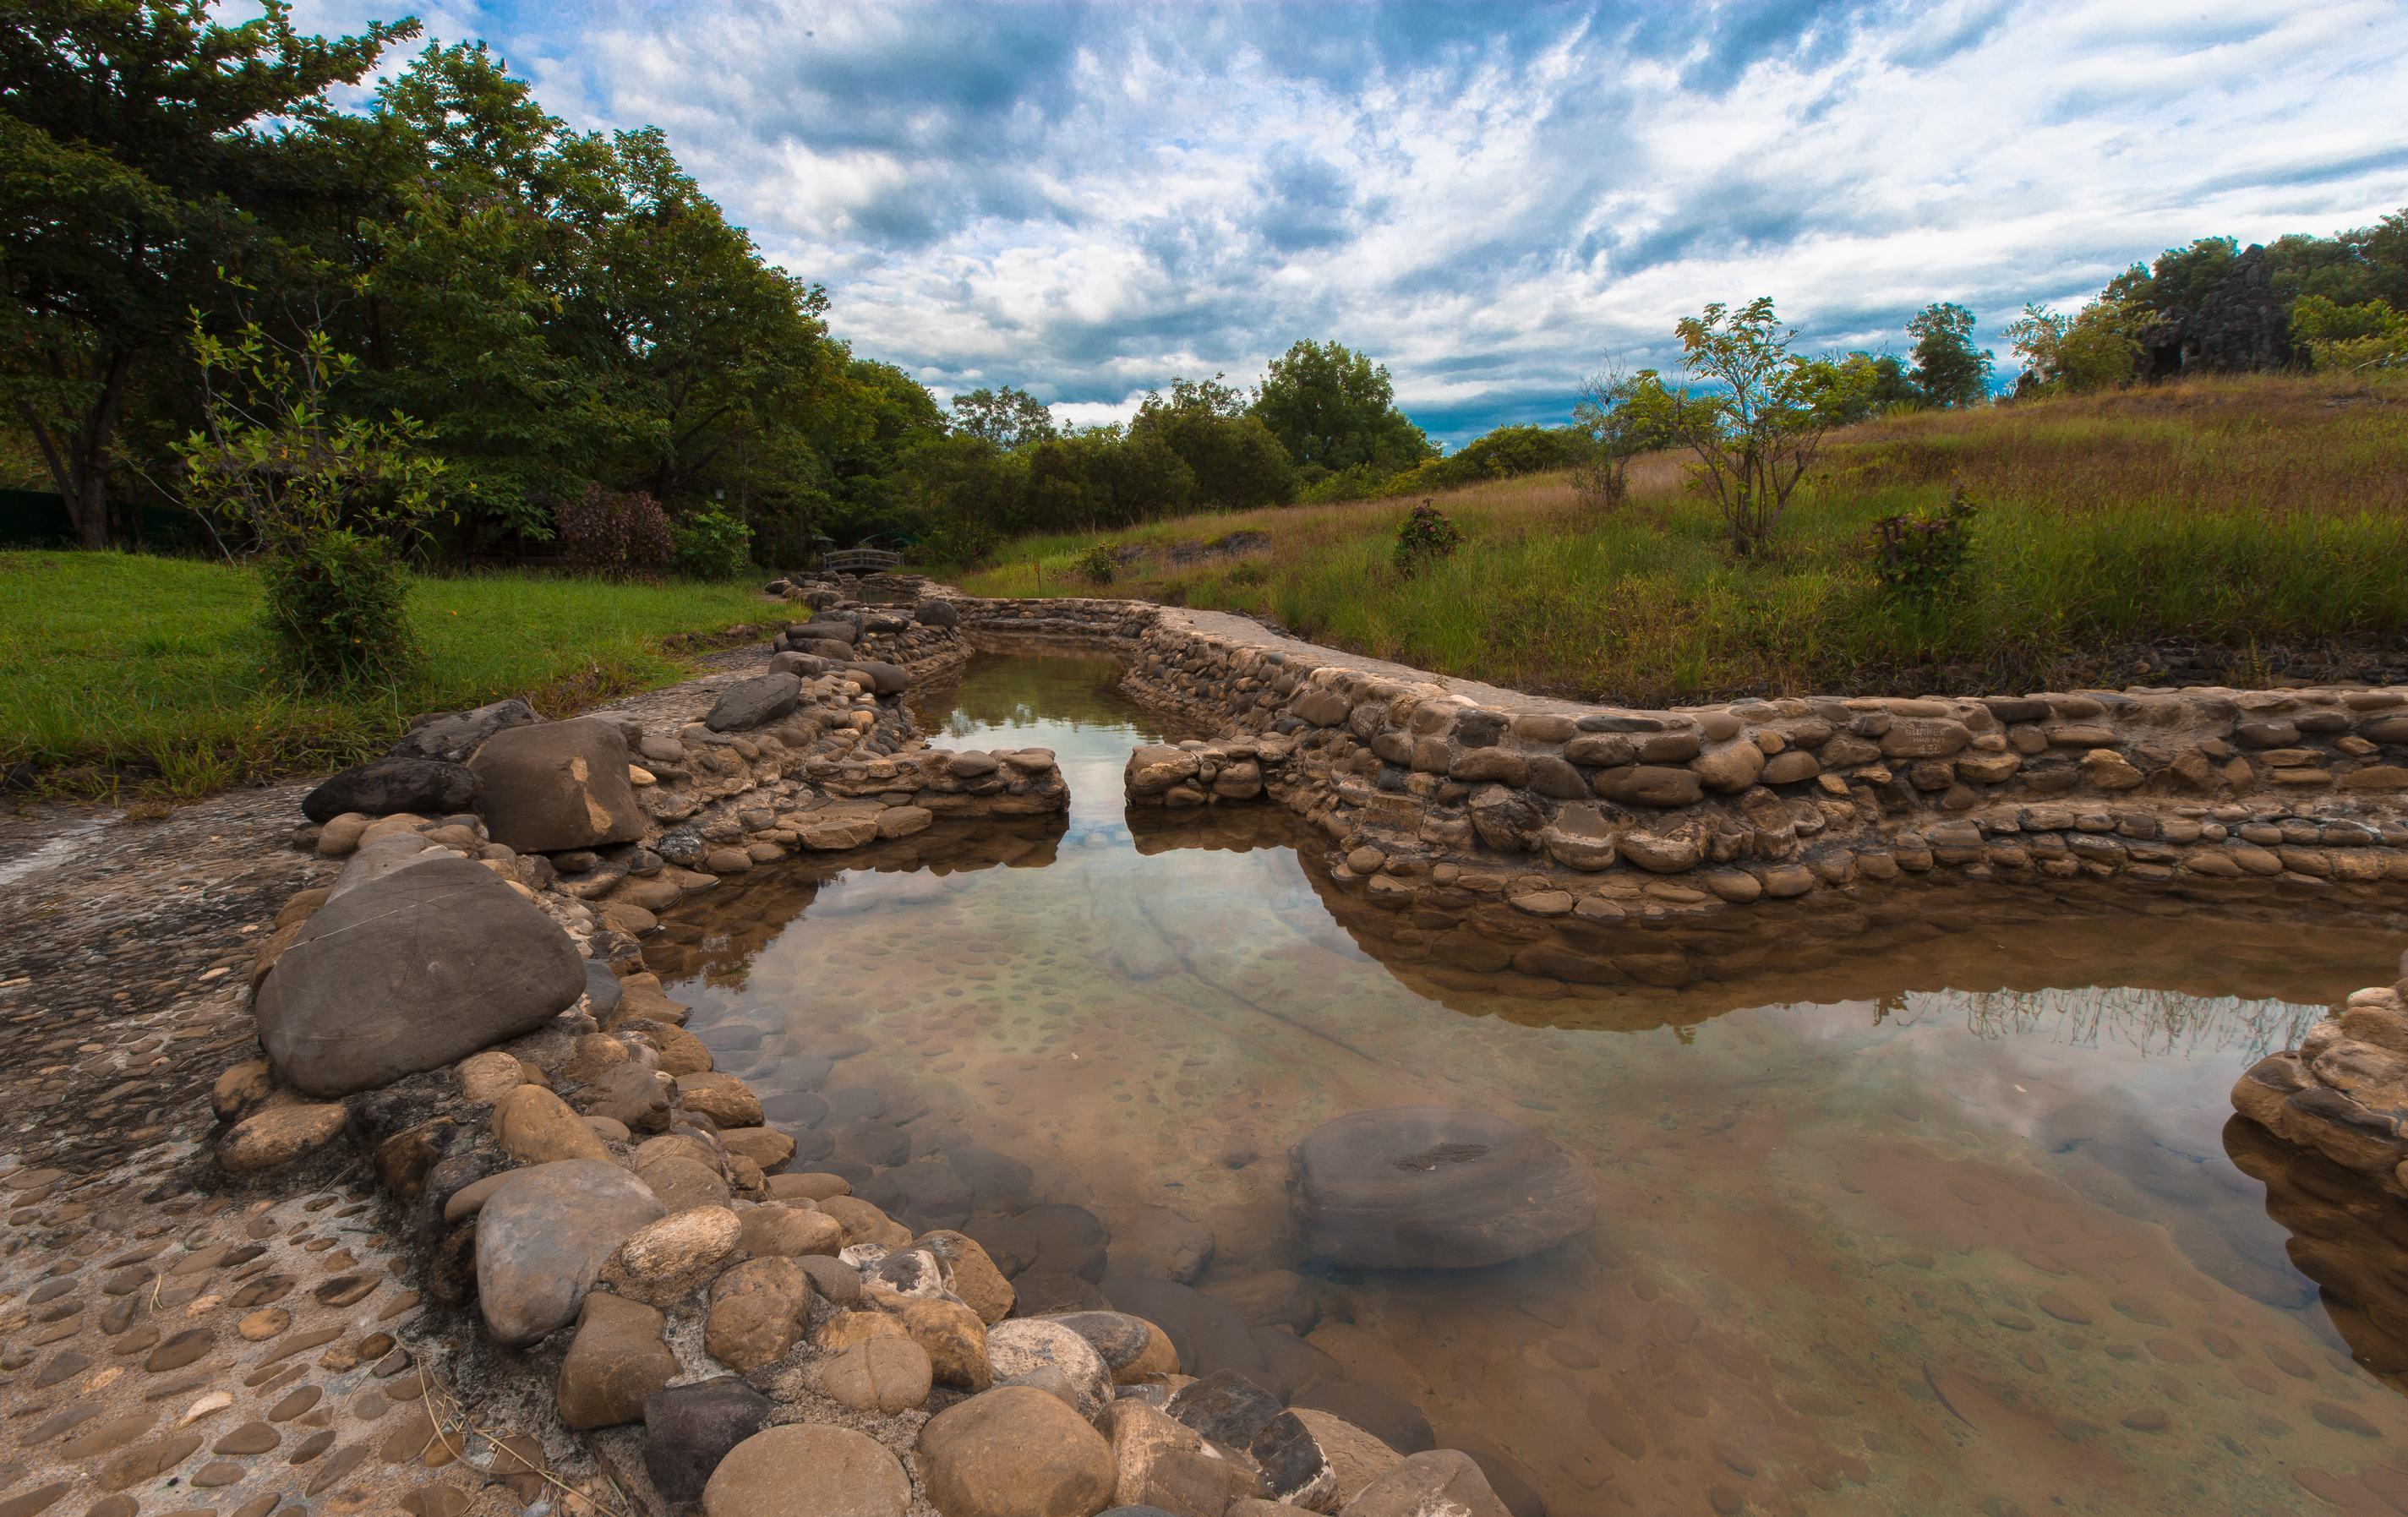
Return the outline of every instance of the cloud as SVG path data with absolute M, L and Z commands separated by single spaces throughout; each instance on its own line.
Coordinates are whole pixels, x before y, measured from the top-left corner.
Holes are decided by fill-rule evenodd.
M 1962 300 L 1983 316 L 1987 341 L 2027 299 L 2075 299 L 2128 263 L 2210 232 L 2251 239 L 2364 223 L 2408 200 L 2391 94 L 2408 71 L 2408 14 L 2389 0 L 2233 0 L 2206 13 L 2188 0 L 1717 0 L 1495 7 L 1450 4 L 1010 5 L 976 0 L 443 3 L 429 35 L 493 39 L 552 109 L 587 127 L 661 124 L 684 163 L 774 259 L 829 288 L 838 332 L 941 391 L 1016 381 L 1082 421 L 1125 415 L 1147 388 L 1221 370 L 1246 381 L 1297 337 L 1339 337 L 1387 364 L 1407 410 L 1450 442 L 1498 422 L 1561 418 L 1581 375 L 1605 361 L 1666 364 L 1672 320 L 1709 302 L 1771 293 L 1811 346 L 1903 344 L 1904 319 L 1931 300 Z M 319 0 L 304 22 L 354 26 L 374 6 Z

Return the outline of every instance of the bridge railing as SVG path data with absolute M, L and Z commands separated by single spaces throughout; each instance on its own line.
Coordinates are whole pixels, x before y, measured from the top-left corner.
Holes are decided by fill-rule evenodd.
M 821 572 L 859 576 L 888 571 L 899 566 L 902 561 L 901 552 L 871 549 L 854 549 L 825 552 L 821 555 L 820 564 Z

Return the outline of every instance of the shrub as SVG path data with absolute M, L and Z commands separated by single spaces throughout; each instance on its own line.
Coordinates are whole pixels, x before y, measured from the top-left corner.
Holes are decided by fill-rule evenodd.
M 745 523 L 714 508 L 692 515 L 675 526 L 673 533 L 673 557 L 678 570 L 695 579 L 723 580 L 737 578 L 746 572 L 751 557 L 752 530 Z
M 342 529 L 319 534 L 263 560 L 267 619 L 299 683 L 317 686 L 394 681 L 415 664 L 418 652 L 403 609 L 408 586 L 401 565 L 385 542 Z
M 1099 586 L 1111 584 L 1115 577 L 1117 565 L 1111 550 L 1106 544 L 1098 543 L 1092 546 L 1081 555 L 1074 565 L 1074 571 L 1087 580 Z
M 1461 541 L 1461 533 L 1448 517 L 1426 499 L 1410 511 L 1398 527 L 1394 552 L 1397 570 L 1408 578 L 1426 564 L 1451 555 Z
M 598 483 L 590 483 L 580 499 L 561 505 L 558 514 L 560 538 L 572 563 L 580 569 L 611 576 L 636 576 L 655 573 L 671 556 L 673 542 L 669 523 L 660 506 L 647 493 L 609 491 Z
M 1959 485 L 1952 490 L 1949 501 L 1938 513 L 1928 517 L 1896 515 L 1876 522 L 1871 551 L 1876 576 L 1885 591 L 1913 600 L 1930 601 L 1961 579 L 1969 559 L 1971 520 L 1978 513 Z

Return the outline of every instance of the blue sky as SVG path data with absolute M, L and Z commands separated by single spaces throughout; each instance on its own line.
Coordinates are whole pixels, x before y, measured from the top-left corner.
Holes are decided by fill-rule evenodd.
M 1770 293 L 1811 348 L 1904 347 L 1903 321 L 1933 299 L 1969 304 L 2007 367 L 1998 330 L 2028 298 L 2069 308 L 2124 265 L 2207 232 L 2256 239 L 2366 223 L 2408 203 L 2408 149 L 2398 101 L 2408 69 L 2408 7 L 2398 0 L 1942 0 L 1939 3 L 1125 5 L 441 0 L 416 8 L 432 37 L 489 39 L 554 112 L 583 127 L 663 125 L 684 165 L 775 261 L 829 287 L 836 332 L 944 394 L 982 384 L 1021 383 L 1073 422 L 1125 417 L 1147 388 L 1219 370 L 1248 383 L 1297 336 L 1338 337 L 1389 365 L 1404 409 L 1450 444 L 1503 422 L 1563 420 L 1581 375 L 1606 363 L 1665 364 L 1672 321 L 1711 302 Z M 303 22 L 331 31 L 396 6 L 304 0 Z

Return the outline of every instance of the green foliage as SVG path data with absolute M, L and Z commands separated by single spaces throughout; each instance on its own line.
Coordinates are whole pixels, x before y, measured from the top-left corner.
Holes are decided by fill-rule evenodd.
M 1645 391 L 1638 398 L 1643 415 L 1687 448 L 1697 460 L 1692 481 L 1716 504 L 1730 549 L 1743 557 L 1768 547 L 1799 484 L 1819 455 L 1828 434 L 1857 407 L 1859 377 L 1835 366 L 1812 365 L 1789 352 L 1796 333 L 1781 324 L 1770 297 L 1759 297 L 1736 310 L 1717 303 L 1677 323 L 1687 372 L 1703 388 Z
M 1927 404 L 1944 408 L 1981 404 L 1987 400 L 1993 353 L 1975 347 L 1972 336 L 1976 320 L 1970 308 L 1952 303 L 1934 303 L 1909 322 L 1906 332 L 1914 338 L 1912 381 Z
M 583 572 L 628 579 L 654 574 L 669 562 L 674 549 L 673 534 L 664 509 L 645 493 L 614 491 L 591 482 L 577 498 L 558 507 L 558 534 L 573 565 Z
M 2137 334 L 2155 318 L 2149 307 L 2136 300 L 2101 299 L 2088 304 L 2070 318 L 2033 304 L 2006 327 L 2007 337 L 2027 365 L 2016 389 L 2019 395 L 2039 393 L 2087 394 L 2130 382 L 2142 350 Z
M 1393 384 L 1385 367 L 1336 341 L 1299 340 L 1271 365 L 1254 393 L 1252 412 L 1267 426 L 1299 467 L 1340 472 L 1369 465 L 1384 475 L 1396 472 L 1437 453 L 1425 434 L 1393 406 Z
M 1077 559 L 1073 570 L 1083 579 L 1098 586 L 1110 585 L 1116 576 L 1117 565 L 1112 550 L 1106 544 L 1098 543 L 1092 546 Z
M 1186 468 L 1199 500 L 1220 508 L 1238 509 L 1285 503 L 1295 498 L 1298 476 L 1287 451 L 1260 418 L 1245 411 L 1243 395 L 1216 375 L 1211 380 L 1174 379 L 1169 397 L 1150 391 L 1128 430 L 1128 438 L 1157 437 Z
M 996 389 L 982 387 L 953 397 L 951 427 L 957 433 L 979 438 L 1009 451 L 1062 436 L 1048 408 L 1023 390 L 1008 385 Z
M 2211 290 L 2229 273 L 2240 251 L 2237 240 L 2229 236 L 2204 236 L 2182 248 L 2168 250 L 2145 268 L 2137 264 L 2109 282 L 2100 298 L 2107 301 L 2134 303 L 2157 315 L 2196 309 Z
M 293 678 L 305 688 L 395 682 L 417 664 L 418 649 L 404 610 L 408 583 L 398 560 L 385 542 L 342 528 L 313 536 L 263 559 L 265 614 Z
M 1392 552 L 1394 565 L 1399 576 L 1410 577 L 1427 565 L 1452 555 L 1462 541 L 1461 532 L 1448 516 L 1426 498 L 1412 508 L 1398 527 Z
M 1874 523 L 1870 554 L 1877 580 L 1893 594 L 1926 603 L 1956 587 L 1971 559 L 1972 520 L 1978 513 L 1960 486 L 1956 486 L 1940 510 L 1928 515 L 1903 514 L 1884 517 Z
M 695 579 L 724 580 L 745 575 L 751 564 L 752 533 L 744 523 L 718 508 L 695 511 L 672 528 L 673 560 L 680 572 Z
M 2314 367 L 2320 370 L 2353 370 L 2408 363 L 2408 316 L 2379 297 L 2355 306 L 2342 306 L 2318 295 L 2300 296 L 2293 305 L 2292 328 L 2295 340 L 2307 353 Z

